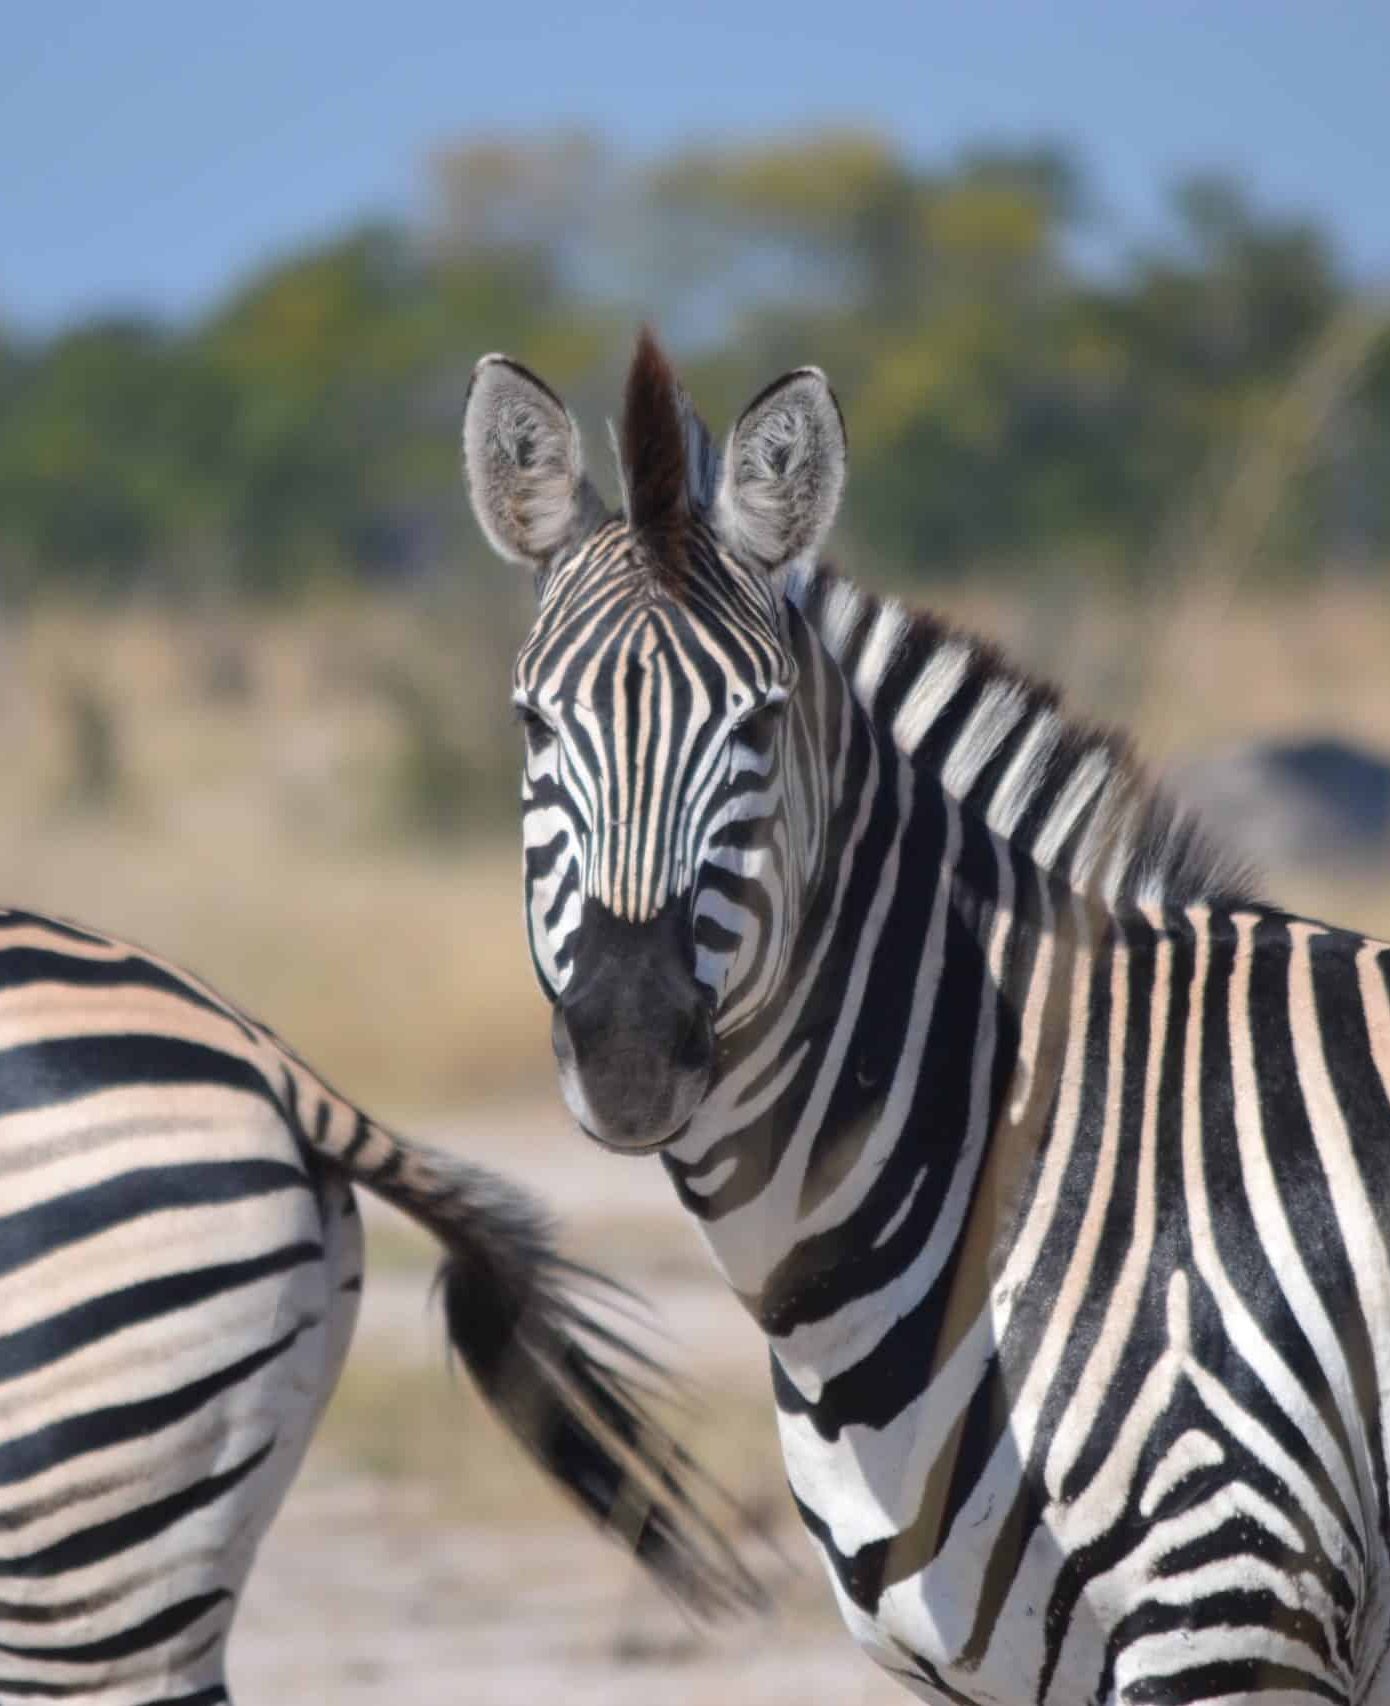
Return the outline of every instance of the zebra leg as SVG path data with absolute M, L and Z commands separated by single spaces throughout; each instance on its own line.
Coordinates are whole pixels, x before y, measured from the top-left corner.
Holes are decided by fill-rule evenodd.
M 357 1319 L 364 1273 L 364 1243 L 360 1215 L 351 1184 L 343 1175 L 310 1158 L 311 1175 L 322 1227 L 324 1316 L 315 1336 L 316 1355 L 308 1355 L 294 1365 L 295 1390 L 302 1401 L 293 1436 L 282 1434 L 284 1449 L 274 1481 L 265 1490 L 263 1502 L 255 1514 L 256 1526 L 239 1580 L 244 1582 L 253 1561 L 254 1550 L 269 1528 L 296 1474 L 340 1377 Z M 228 1619 L 229 1632 L 235 1605 Z

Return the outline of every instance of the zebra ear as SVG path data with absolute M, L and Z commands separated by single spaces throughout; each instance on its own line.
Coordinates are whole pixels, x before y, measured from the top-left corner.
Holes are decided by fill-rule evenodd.
M 465 403 L 462 435 L 464 472 L 474 514 L 491 545 L 504 558 L 536 568 L 564 543 L 584 535 L 603 513 L 602 502 L 583 472 L 580 433 L 560 399 L 530 371 L 502 355 L 485 355 L 475 366 Z
M 848 442 L 838 404 L 822 371 L 807 367 L 790 372 L 763 391 L 742 414 L 729 436 L 715 511 L 717 524 L 726 544 L 737 556 L 774 568 L 792 559 L 814 554 L 832 525 L 844 486 Z

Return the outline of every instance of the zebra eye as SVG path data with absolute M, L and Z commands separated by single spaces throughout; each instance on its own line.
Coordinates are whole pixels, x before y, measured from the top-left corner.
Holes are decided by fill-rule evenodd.
M 542 716 L 530 706 L 518 704 L 515 708 L 516 717 L 522 727 L 528 750 L 535 752 L 543 751 L 555 738 L 555 732 Z
M 770 750 L 787 703 L 783 699 L 764 703 L 750 712 L 740 720 L 735 729 L 735 736 L 741 744 L 760 754 Z

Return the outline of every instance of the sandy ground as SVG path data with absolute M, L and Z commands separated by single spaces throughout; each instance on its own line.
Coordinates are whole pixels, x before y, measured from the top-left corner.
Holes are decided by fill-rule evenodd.
M 531 1482 L 530 1469 L 504 1461 L 503 1470 L 518 1477 L 514 1511 L 499 1510 L 496 1488 L 467 1488 L 467 1478 L 496 1476 L 500 1443 L 472 1394 L 452 1389 L 441 1368 L 440 1324 L 427 1305 L 429 1251 L 413 1248 L 389 1215 L 368 1211 L 371 1256 L 361 1319 L 344 1383 L 254 1571 L 233 1641 L 231 1672 L 239 1706 L 302 1703 L 529 1706 L 540 1700 L 596 1706 L 736 1706 L 813 1701 L 872 1706 L 906 1698 L 861 1655 L 840 1626 L 829 1592 L 782 1489 L 761 1340 L 724 1290 L 657 1164 L 606 1157 L 564 1132 L 561 1115 L 540 1101 L 534 1107 L 482 1110 L 420 1132 L 512 1174 L 542 1194 L 563 1222 L 570 1249 L 604 1264 L 659 1308 L 673 1365 L 697 1378 L 715 1414 L 704 1423 L 722 1471 L 769 1521 L 782 1561 L 751 1540 L 749 1557 L 773 1588 L 777 1611 L 709 1634 L 697 1634 L 615 1549 Z M 462 1420 L 457 1483 L 422 1462 L 380 1468 L 370 1438 L 364 1445 L 358 1393 L 366 1370 L 398 1382 L 404 1401 L 456 1407 Z M 742 1433 L 720 1438 L 718 1405 L 741 1405 Z

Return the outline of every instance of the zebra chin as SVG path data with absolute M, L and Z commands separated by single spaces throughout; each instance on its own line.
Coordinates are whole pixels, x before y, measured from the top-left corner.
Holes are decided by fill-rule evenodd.
M 714 1068 L 715 1044 L 711 1001 L 693 973 L 694 950 L 686 907 L 676 902 L 641 923 L 623 919 L 590 899 L 576 936 L 571 976 L 552 1014 L 552 1038 L 565 1104 L 588 1137 L 608 1148 L 634 1153 L 659 1149 L 681 1135 L 706 1095 Z
M 561 1062 L 560 1085 L 567 1109 L 590 1140 L 609 1150 L 630 1154 L 651 1153 L 666 1147 L 684 1134 L 706 1091 L 708 1075 L 681 1095 L 670 1098 L 665 1111 L 649 1112 L 643 1109 L 620 1108 L 614 1113 L 597 1109 L 587 1093 L 583 1082 L 573 1068 Z

